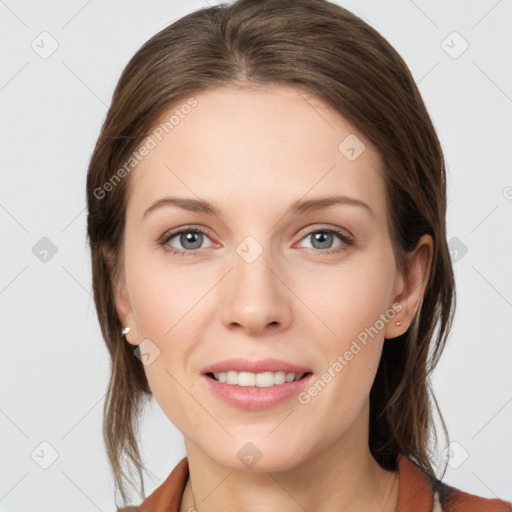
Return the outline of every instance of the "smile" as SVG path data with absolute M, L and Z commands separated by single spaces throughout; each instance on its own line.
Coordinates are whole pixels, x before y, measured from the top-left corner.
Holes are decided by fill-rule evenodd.
M 232 370 L 231 371 L 223 372 L 208 373 L 207 376 L 219 382 L 235 386 L 250 387 L 250 386 L 261 387 L 270 387 L 300 380 L 307 374 L 305 373 L 296 374 L 291 372 L 287 373 L 283 371 L 278 371 L 274 372 L 270 371 L 258 373 L 255 373 L 244 371 L 239 372 Z

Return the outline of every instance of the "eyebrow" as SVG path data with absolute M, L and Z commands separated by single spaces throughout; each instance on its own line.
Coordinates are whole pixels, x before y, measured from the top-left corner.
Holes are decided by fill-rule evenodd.
M 342 195 L 334 195 L 332 196 L 303 200 L 300 199 L 294 202 L 284 213 L 283 217 L 289 214 L 304 213 L 315 211 L 334 205 L 339 204 L 357 206 L 364 208 L 374 219 L 375 214 L 368 204 L 358 199 Z M 174 206 L 193 212 L 202 213 L 219 217 L 221 213 L 208 201 L 190 198 L 170 197 L 166 197 L 156 201 L 143 213 L 143 219 L 151 212 L 163 207 Z

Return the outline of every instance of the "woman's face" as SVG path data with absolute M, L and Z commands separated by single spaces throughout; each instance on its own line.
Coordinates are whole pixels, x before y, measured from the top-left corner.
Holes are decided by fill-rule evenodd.
M 259 89 L 212 88 L 196 95 L 193 109 L 178 104 L 161 118 L 162 124 L 145 143 L 150 148 L 132 173 L 127 207 L 124 256 L 125 279 L 117 296 L 117 307 L 125 326 L 130 326 L 129 343 L 141 346 L 146 374 L 154 397 L 173 424 L 202 451 L 225 467 L 240 468 L 247 454 L 260 459 L 258 468 L 276 470 L 294 466 L 327 448 L 347 449 L 355 439 L 367 439 L 369 393 L 379 363 L 384 337 L 393 338 L 408 328 L 395 326 L 396 319 L 407 321 L 397 304 L 405 284 L 396 267 L 387 224 L 386 199 L 380 159 L 374 147 L 355 132 L 345 120 L 319 100 L 290 87 L 278 86 Z M 206 367 L 236 358 L 255 362 L 270 358 L 280 360 L 271 369 L 277 372 L 286 362 L 312 373 L 300 382 L 267 386 L 266 378 L 282 380 L 282 374 L 267 374 L 254 386 L 252 373 L 264 373 L 265 364 L 240 379 L 250 387 L 216 382 L 204 374 Z M 163 200 L 179 197 L 182 206 Z M 209 208 L 195 208 L 197 202 L 209 203 Z M 164 125 L 177 109 L 173 124 Z M 329 201 L 332 197 L 345 198 L 340 202 Z M 316 202 L 329 197 L 323 206 Z

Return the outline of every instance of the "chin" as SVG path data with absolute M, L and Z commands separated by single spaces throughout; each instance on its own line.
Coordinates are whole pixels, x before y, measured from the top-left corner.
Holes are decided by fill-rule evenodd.
M 303 447 L 303 442 L 298 445 L 300 446 L 290 445 L 283 447 L 281 442 L 281 450 L 273 443 L 267 439 L 260 442 L 254 439 L 238 442 L 230 441 L 229 444 L 223 443 L 216 444 L 210 451 L 207 446 L 202 449 L 209 455 L 209 457 L 218 464 L 235 471 L 260 472 L 276 472 L 289 470 L 302 463 L 304 459 L 298 454 L 298 450 Z M 222 447 L 219 452 L 218 446 Z

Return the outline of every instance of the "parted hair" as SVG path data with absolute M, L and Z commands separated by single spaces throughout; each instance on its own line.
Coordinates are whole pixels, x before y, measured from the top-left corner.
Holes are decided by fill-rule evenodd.
M 149 39 L 133 56 L 121 74 L 89 163 L 87 178 L 87 232 L 91 252 L 93 292 L 98 319 L 112 364 L 104 410 L 103 436 L 116 487 L 126 505 L 128 499 L 127 484 L 137 484 L 128 468 L 134 469 L 140 483 L 139 494 L 144 498 L 143 465 L 138 439 L 142 409 L 151 394 L 142 363 L 131 346 L 121 338 L 122 327 L 114 301 L 114 287 L 123 274 L 123 247 L 126 207 L 129 196 L 130 174 L 105 193 L 98 193 L 137 148 L 163 113 L 191 96 L 212 87 L 226 85 L 289 85 L 319 98 L 344 117 L 375 146 L 382 158 L 390 234 L 398 270 L 406 271 L 409 253 L 424 233 L 433 236 L 432 266 L 423 298 L 410 329 L 396 338 L 384 341 L 383 352 L 370 394 L 369 448 L 376 461 L 385 469 L 396 470 L 399 453 L 416 461 L 427 473 L 434 475 L 431 441 L 438 441 L 433 416 L 436 407 L 446 437 L 446 427 L 431 387 L 430 374 L 439 360 L 451 328 L 455 306 L 455 282 L 446 236 L 446 187 L 444 158 L 437 134 L 410 70 L 395 49 L 371 26 L 347 10 L 326 0 L 241 0 L 199 10 L 180 18 Z

